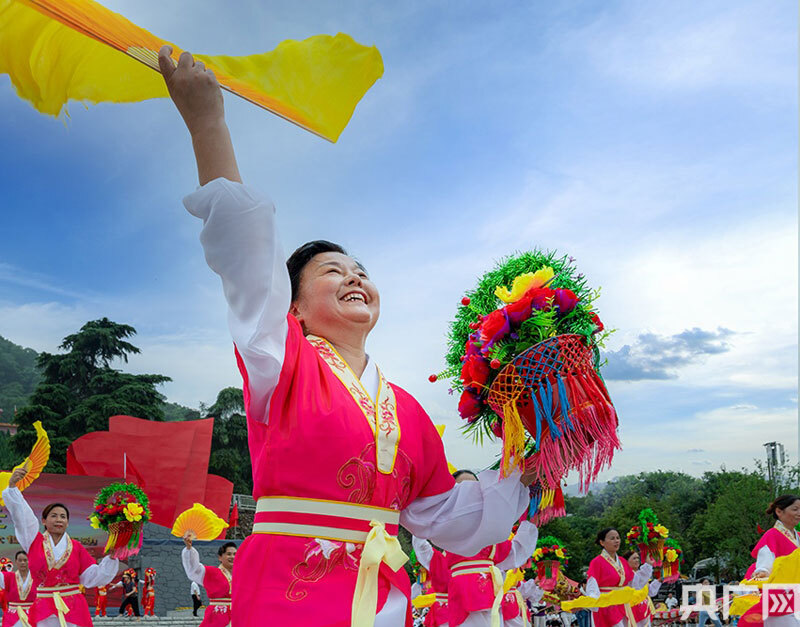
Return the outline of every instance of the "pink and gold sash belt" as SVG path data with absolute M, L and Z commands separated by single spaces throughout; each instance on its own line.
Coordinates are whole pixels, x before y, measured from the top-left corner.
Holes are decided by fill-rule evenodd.
M 504 595 L 503 582 L 503 577 L 500 571 L 491 560 L 468 560 L 456 563 L 451 566 L 451 577 L 476 574 L 489 576 L 492 581 L 495 596 L 491 610 L 491 623 L 492 627 L 500 627 L 501 623 L 500 616 L 500 612 Z
M 231 598 L 209 598 L 209 606 L 227 607 L 231 607 Z
M 69 612 L 69 608 L 63 599 L 63 597 L 81 594 L 80 585 L 74 584 L 68 585 L 49 587 L 39 587 L 37 593 L 37 598 L 52 598 L 56 609 L 60 627 L 66 627 L 66 622 L 65 615 Z
M 32 606 L 34 602 L 9 602 L 9 610 L 16 612 L 20 622 L 26 627 L 30 627 L 30 624 L 27 612 Z
M 436 602 L 447 603 L 448 601 L 448 593 L 436 593 L 434 594 Z
M 258 498 L 252 533 L 306 537 L 348 543 L 363 544 L 352 607 L 351 627 L 373 627 L 377 610 L 378 574 L 381 563 L 385 563 L 396 572 L 408 560 L 396 537 L 399 526 L 399 511 L 387 508 L 345 502 L 295 497 L 270 496 Z

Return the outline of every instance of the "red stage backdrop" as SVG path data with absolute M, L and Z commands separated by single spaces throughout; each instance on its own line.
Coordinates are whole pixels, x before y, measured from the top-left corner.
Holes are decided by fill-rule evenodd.
M 208 474 L 213 424 L 213 418 L 180 422 L 155 422 L 128 416 L 114 416 L 109 419 L 109 431 L 90 433 L 74 441 L 67 450 L 67 474 L 112 477 L 126 476 L 128 481 L 139 484 L 149 496 L 153 523 L 171 528 L 177 515 L 198 502 L 212 510 L 224 520 L 228 520 L 233 484 L 225 478 Z
M 93 510 L 93 501 L 98 491 L 113 481 L 103 477 L 74 477 L 58 474 L 42 474 L 22 493 L 38 518 L 45 506 L 53 502 L 60 502 L 67 506 L 70 512 L 69 535 L 83 544 L 97 560 L 101 557 L 107 538 L 106 532 L 91 527 L 87 519 Z M 10 517 L 6 508 L 2 507 L 0 511 L 0 555 L 13 560 L 16 552 L 21 548 L 17 543 Z

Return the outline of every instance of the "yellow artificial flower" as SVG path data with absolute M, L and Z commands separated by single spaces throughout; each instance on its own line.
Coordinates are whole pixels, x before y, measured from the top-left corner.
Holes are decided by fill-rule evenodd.
M 665 538 L 667 537 L 669 532 L 667 528 L 660 524 L 656 526 L 655 526 L 654 530 L 660 535 Z
M 672 562 L 676 561 L 677 557 L 677 552 L 673 549 L 668 549 L 665 556 L 668 562 Z
M 123 510 L 126 518 L 129 522 L 139 521 L 141 520 L 144 509 L 140 504 L 136 503 L 128 503 Z
M 99 520 L 99 519 L 96 515 L 92 515 L 89 519 L 90 524 L 92 528 L 96 529 L 100 529 Z
M 551 281 L 554 275 L 553 268 L 548 266 L 541 269 L 534 273 L 525 273 L 516 277 L 513 281 L 511 291 L 504 286 L 498 286 L 495 291 L 495 295 L 504 303 L 512 303 L 517 301 L 529 290 L 533 288 L 543 287 Z
M 542 549 L 538 548 L 534 551 L 533 555 L 534 559 L 539 559 L 541 558 L 543 554 Z
M 557 557 L 562 559 L 565 558 L 565 555 L 562 549 L 560 548 L 555 551 L 555 554 Z

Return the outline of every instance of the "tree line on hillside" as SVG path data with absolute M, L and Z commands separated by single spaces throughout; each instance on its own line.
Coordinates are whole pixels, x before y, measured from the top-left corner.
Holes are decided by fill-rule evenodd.
M 87 432 L 106 429 L 109 415 L 124 414 L 151 420 L 192 420 L 207 416 L 215 417 L 209 471 L 231 480 L 237 493 L 251 493 L 252 487 L 242 389 L 228 387 L 219 392 L 214 403 L 196 410 L 168 402 L 157 387 L 171 379 L 159 374 L 130 375 L 111 366 L 141 351 L 128 341 L 136 332 L 133 327 L 104 319 L 87 322 L 79 331 L 64 338 L 59 355 L 23 349 L 0 337 L 0 394 L 0 408 L 11 402 L 18 407 L 15 418 L 5 413 L 4 421 L 18 423 L 18 434 L 10 439 L 0 432 L 0 469 L 9 469 L 27 455 L 34 440 L 33 422 L 41 419 L 50 435 L 52 450 L 47 472 L 65 472 L 67 445 Z M 760 466 L 752 469 L 707 471 L 701 478 L 677 472 L 656 471 L 621 477 L 584 496 L 566 497 L 567 516 L 548 523 L 540 531 L 540 536 L 553 535 L 564 541 L 571 557 L 565 573 L 573 579 L 582 580 L 586 566 L 599 550 L 593 542 L 598 529 L 615 526 L 623 537 L 634 523 L 640 510 L 651 506 L 684 550 L 684 574 L 699 559 L 718 556 L 724 565 L 720 575 L 732 578 L 740 576 L 751 562 L 749 553 L 758 538 L 758 526 L 767 529 L 772 523 L 763 512 L 777 491 L 797 491 L 798 468 L 784 469 L 778 486 L 769 482 Z

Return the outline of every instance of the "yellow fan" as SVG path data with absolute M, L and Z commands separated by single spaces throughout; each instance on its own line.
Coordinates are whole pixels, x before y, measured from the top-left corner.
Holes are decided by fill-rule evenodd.
M 191 539 L 205 541 L 216 539 L 224 529 L 230 526 L 212 511 L 199 503 L 195 503 L 192 507 L 179 515 L 176 519 L 171 531 L 172 535 L 182 538 L 188 532 Z
M 435 425 L 435 429 L 436 428 L 441 438 L 442 438 L 446 427 L 446 425 L 441 425 Z M 456 472 L 457 468 L 448 461 L 447 463 L 449 472 L 452 474 Z
M 10 478 L 13 471 L 23 467 L 26 471 L 26 475 L 18 482 L 16 487 L 23 491 L 38 478 L 48 461 L 50 453 L 50 445 L 48 436 L 46 432 L 43 428 L 40 421 L 33 422 L 37 435 L 37 439 L 31 451 L 30 455 L 10 472 L 0 472 L 0 491 L 8 487 Z M 5 504 L 0 496 L 0 506 Z

